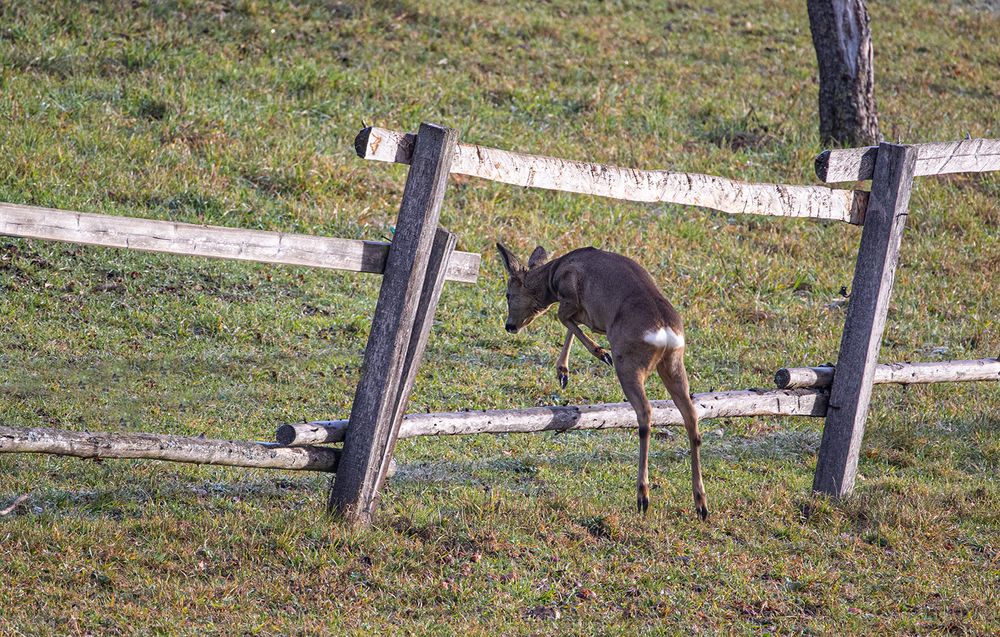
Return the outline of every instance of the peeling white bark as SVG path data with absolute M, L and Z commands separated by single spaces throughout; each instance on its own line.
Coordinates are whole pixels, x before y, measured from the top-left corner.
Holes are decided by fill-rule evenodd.
M 187 463 L 247 467 L 335 472 L 340 456 L 339 449 L 309 446 L 289 448 L 270 443 L 236 441 L 141 433 L 80 432 L 45 428 L 16 428 L 0 426 L 0 453 L 41 453 L 91 459 L 122 458 L 160 460 Z
M 912 145 L 918 152 L 914 176 L 924 176 L 966 172 L 987 172 L 1000 170 L 1000 139 L 988 139 L 978 138 L 958 141 L 918 144 Z M 816 174 L 822 181 L 832 183 L 872 179 L 878 150 L 877 146 L 867 147 L 825 151 L 816 158 L 815 164 Z
M 753 214 L 838 220 L 857 224 L 861 222 L 868 197 L 868 192 L 835 189 L 819 186 L 800 186 L 743 182 L 710 175 L 657 170 L 642 170 L 518 153 L 468 144 L 458 144 L 450 172 L 526 187 L 532 187 L 643 202 L 666 202 L 704 207 L 732 214 Z M 415 135 L 371 127 L 361 131 L 355 141 L 356 152 L 364 159 L 409 164 Z
M 524 409 L 472 411 L 406 415 L 397 434 L 400 439 L 420 436 L 517 433 L 637 427 L 636 415 L 629 402 L 591 405 L 538 407 Z M 692 397 L 700 419 L 769 415 L 822 417 L 826 414 L 827 394 L 824 390 L 743 390 L 697 394 Z M 276 439 L 283 445 L 308 445 L 343 441 L 348 425 L 347 419 L 282 425 L 276 432 Z M 681 415 L 671 400 L 651 401 L 653 409 L 652 426 L 684 425 Z
M 820 137 L 824 144 L 841 144 L 878 143 L 881 138 L 874 95 L 874 64 L 870 22 L 864 0 L 808 0 L 807 5 L 811 33 L 818 64 L 819 86 L 818 104 Z
M 882 364 L 875 366 L 873 384 L 919 384 L 949 382 L 984 381 L 1000 381 L 1000 359 L 994 358 L 915 363 L 904 363 Z M 833 365 L 819 367 L 787 368 L 779 369 L 775 376 L 775 385 L 781 389 L 804 388 L 824 388 L 832 385 L 836 369 Z

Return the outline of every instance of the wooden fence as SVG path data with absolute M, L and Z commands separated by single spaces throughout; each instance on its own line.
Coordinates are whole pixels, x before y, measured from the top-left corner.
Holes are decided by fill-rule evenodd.
M 214 227 L 74 212 L 0 203 L 0 234 L 160 252 L 297 265 L 383 274 L 383 279 L 364 361 L 364 369 L 352 410 L 352 432 L 343 450 L 317 446 L 295 446 L 149 434 L 74 432 L 40 428 L 0 427 L 0 452 L 34 452 L 90 458 L 144 458 L 205 464 L 341 472 L 331 494 L 331 506 L 349 520 L 363 522 L 370 518 L 381 482 L 392 469 L 391 451 L 396 429 L 390 425 L 401 418 L 425 345 L 444 281 L 476 282 L 481 256 L 455 251 L 456 236 L 438 227 L 438 218 L 456 134 L 444 128 L 424 125 L 414 155 L 392 243 L 385 243 Z M 351 459 L 341 469 L 342 455 Z
M 817 175 L 825 182 L 872 180 L 871 190 L 750 183 L 701 174 L 641 170 L 529 155 L 459 143 L 455 131 L 423 123 L 416 135 L 370 127 L 358 134 L 354 147 L 361 158 L 410 165 L 392 244 L 192 225 L 0 204 L 0 234 L 165 252 L 380 273 L 384 277 L 349 419 L 283 425 L 276 430 L 277 443 L 250 443 L 140 434 L 103 434 L 0 427 L 0 452 L 36 452 L 85 457 L 120 457 L 337 472 L 329 497 L 329 510 L 351 525 L 368 525 L 377 506 L 381 487 L 391 468 L 396 439 L 428 435 L 554 431 L 635 426 L 634 412 L 626 403 L 460 412 L 403 416 L 444 281 L 475 282 L 481 256 L 454 251 L 456 237 L 437 226 L 450 172 L 506 183 L 645 202 L 669 202 L 698 206 L 733 214 L 754 214 L 834 220 L 863 227 L 837 367 L 785 368 L 776 374 L 777 389 L 729 391 L 694 395 L 702 419 L 760 415 L 794 415 L 826 418 L 813 489 L 842 497 L 852 490 L 873 384 L 1000 380 L 1000 359 L 876 365 L 914 176 L 1000 170 L 1000 140 L 981 139 L 909 146 L 882 143 L 876 147 L 823 152 L 816 160 Z M 654 401 L 653 423 L 658 426 L 682 423 L 672 401 Z M 322 445 L 343 441 L 342 450 Z

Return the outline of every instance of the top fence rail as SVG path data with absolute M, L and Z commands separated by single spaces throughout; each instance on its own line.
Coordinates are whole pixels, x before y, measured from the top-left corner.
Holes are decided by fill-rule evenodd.
M 924 176 L 965 172 L 986 172 L 1000 170 L 1000 139 L 984 139 L 980 138 L 957 141 L 916 144 L 917 156 L 914 176 Z M 815 171 L 820 180 L 830 183 L 857 181 L 872 179 L 878 151 L 878 146 L 861 148 L 826 150 L 815 159 Z
M 191 224 L 138 218 L 84 213 L 5 203 L 0 203 L 0 235 L 60 241 L 116 248 L 165 253 L 382 274 L 385 269 L 390 243 Z M 464 283 L 476 283 L 480 262 L 480 254 L 454 252 L 448 264 L 446 279 Z
M 642 170 L 518 153 L 468 144 L 458 144 L 451 168 L 452 173 L 468 175 L 509 184 L 644 202 L 666 202 L 704 207 L 732 214 L 752 214 L 837 220 L 861 225 L 869 194 L 865 191 L 834 189 L 821 186 L 801 186 L 742 182 L 710 175 L 659 170 Z M 354 143 L 360 158 L 405 164 L 410 164 L 416 135 L 368 126 L 360 132 Z

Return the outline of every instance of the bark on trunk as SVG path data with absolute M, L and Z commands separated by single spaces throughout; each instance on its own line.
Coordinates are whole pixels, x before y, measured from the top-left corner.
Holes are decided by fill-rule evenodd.
M 873 52 L 871 41 L 870 20 L 863 0 L 808 0 L 807 4 L 811 31 L 819 68 L 819 100 L 820 134 L 823 145 L 873 145 L 881 142 L 874 96 Z

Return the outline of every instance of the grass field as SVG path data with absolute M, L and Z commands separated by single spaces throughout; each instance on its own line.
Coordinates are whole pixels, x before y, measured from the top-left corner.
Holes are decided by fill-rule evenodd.
M 0 455 L 0 508 L 25 492 L 31 500 L 0 522 L 0 635 L 408 634 L 997 634 L 1000 630 L 1000 385 L 982 383 L 876 389 L 856 493 L 842 502 L 808 495 L 822 423 L 813 419 L 742 419 L 704 423 L 703 464 L 713 516 L 704 524 L 692 513 L 686 439 L 674 429 L 655 433 L 650 459 L 654 490 L 648 516 L 634 515 L 635 433 L 589 433 L 406 440 L 398 445 L 399 474 L 388 483 L 378 522 L 370 532 L 344 532 L 324 518 L 325 476 L 126 461 L 90 462 L 46 456 Z M 54 2 L 0 3 L 0 200 L 74 210 L 369 239 L 390 237 L 406 168 L 358 161 L 350 144 L 363 122 L 409 131 L 428 120 L 458 129 L 463 140 L 536 154 L 787 183 L 815 183 L 811 162 L 818 150 L 815 61 L 802 2 L 361 2 Z M 185 258 L 0 237 L 0 423 L 268 440 L 279 423 L 348 414 L 379 282 L 378 277 Z M 844 316 L 837 292 L 851 281 L 859 230 L 842 224 L 731 216 L 670 205 L 636 205 L 454 178 L 443 206 L 443 224 L 459 235 L 459 249 L 485 254 L 479 284 L 447 286 L 409 409 L 438 411 L 623 400 L 612 372 L 576 347 L 569 388 L 560 391 L 553 367 L 563 332 L 552 317 L 516 337 L 504 334 L 503 272 L 491 246 L 499 238 L 525 255 L 539 242 L 557 254 L 587 244 L 623 252 L 645 264 L 685 318 L 692 391 L 767 386 L 777 367 L 834 361 Z M 921 178 L 914 190 L 882 361 L 978 358 L 1000 354 L 1000 174 Z M 1000 136 L 1000 17 L 995 2 L 871 2 L 881 125 L 888 139 L 914 142 Z

